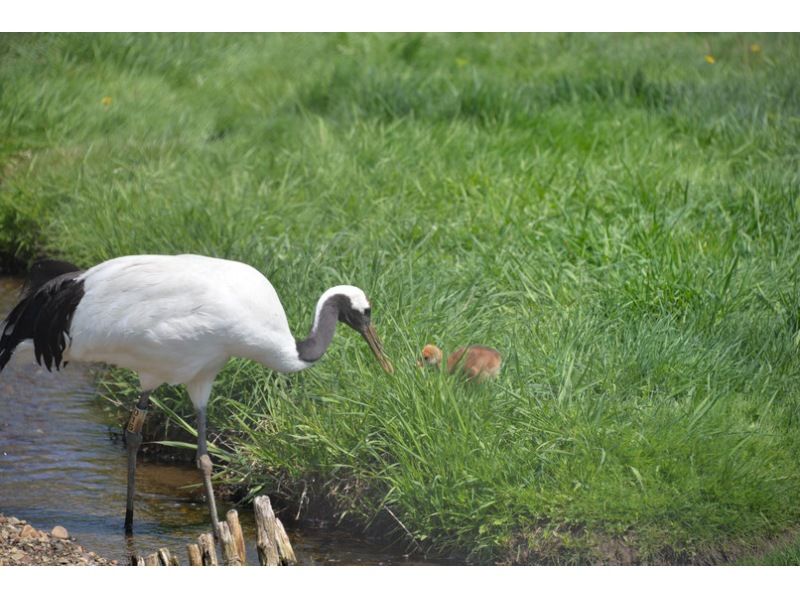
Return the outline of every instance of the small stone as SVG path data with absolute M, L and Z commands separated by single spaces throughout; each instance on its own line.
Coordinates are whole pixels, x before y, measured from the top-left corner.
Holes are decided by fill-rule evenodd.
M 39 534 L 33 527 L 29 525 L 25 525 L 19 534 L 19 538 L 37 538 Z
M 8 517 L 7 519 L 7 523 L 12 525 L 16 525 L 21 523 L 22 522 L 18 519 L 14 517 Z
M 63 526 L 57 525 L 52 529 L 51 534 L 54 538 L 63 539 L 68 539 L 69 537 L 67 530 Z

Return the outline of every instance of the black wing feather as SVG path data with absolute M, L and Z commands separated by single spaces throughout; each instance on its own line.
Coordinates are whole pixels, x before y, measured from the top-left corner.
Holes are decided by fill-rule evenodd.
M 72 316 L 84 293 L 82 280 L 77 279 L 83 273 L 70 263 L 49 261 L 56 266 L 51 269 L 47 265 L 34 272 L 38 278 L 32 277 L 22 298 L 7 317 L 0 340 L 0 372 L 5 367 L 19 343 L 33 338 L 35 355 L 38 364 L 43 364 L 50 371 L 54 364 L 57 370 L 61 367 L 63 352 L 66 348 Z M 50 279 L 43 280 L 48 276 L 47 272 L 53 273 L 59 271 L 63 272 Z M 64 272 L 70 268 L 76 269 Z

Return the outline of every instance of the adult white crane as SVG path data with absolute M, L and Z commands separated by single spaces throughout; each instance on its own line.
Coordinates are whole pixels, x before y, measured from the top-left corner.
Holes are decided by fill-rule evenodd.
M 211 480 L 212 466 L 206 447 L 206 409 L 215 377 L 230 357 L 248 358 L 279 372 L 297 372 L 313 365 L 325 354 L 340 320 L 362 334 L 385 371 L 393 372 L 371 321 L 371 308 L 364 291 L 352 286 L 337 286 L 326 290 L 318 300 L 310 335 L 299 341 L 292 334 L 282 305 L 270 282 L 257 270 L 243 263 L 195 255 L 141 255 L 115 258 L 83 271 L 66 262 L 48 261 L 36 265 L 24 294 L 6 319 L 0 339 L 0 372 L 20 344 L 33 346 L 36 361 L 51 370 L 72 361 L 103 362 L 132 370 L 139 375 L 141 393 L 125 430 L 128 455 L 128 470 L 125 532 L 132 533 L 136 459 L 151 392 L 162 384 L 185 384 L 197 415 L 197 465 L 201 472 L 215 535 L 218 531 L 218 519 Z

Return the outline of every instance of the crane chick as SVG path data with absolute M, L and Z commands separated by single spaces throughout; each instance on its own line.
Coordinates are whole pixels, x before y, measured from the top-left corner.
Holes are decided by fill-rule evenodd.
M 447 358 L 446 369 L 449 374 L 462 373 L 466 376 L 468 380 L 482 381 L 489 378 L 495 378 L 499 373 L 502 362 L 502 358 L 499 352 L 492 348 L 480 345 L 470 345 L 466 347 L 459 347 Z M 423 348 L 421 359 L 417 362 L 419 367 L 439 367 L 443 358 L 443 353 L 436 345 L 428 344 Z

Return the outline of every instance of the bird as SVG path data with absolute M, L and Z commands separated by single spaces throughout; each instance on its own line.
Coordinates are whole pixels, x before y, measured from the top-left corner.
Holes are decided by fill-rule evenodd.
M 498 376 L 502 362 L 502 358 L 499 352 L 492 348 L 481 345 L 471 345 L 464 347 L 459 347 L 447 358 L 446 367 L 448 374 L 462 373 L 471 381 L 481 381 Z M 416 363 L 421 367 L 439 367 L 443 359 L 443 353 L 438 347 L 432 344 L 428 344 L 423 347 L 420 360 Z
M 361 333 L 383 369 L 390 374 L 394 371 L 371 321 L 371 305 L 363 290 L 346 284 L 327 289 L 318 299 L 310 332 L 303 340 L 293 337 L 284 309 L 271 283 L 261 272 L 245 263 L 200 255 L 178 255 L 135 255 L 112 258 L 85 270 L 62 260 L 36 262 L 20 299 L 4 321 L 0 338 L 0 373 L 19 347 L 21 354 L 32 348 L 34 360 L 51 371 L 66 366 L 68 362 L 102 362 L 131 370 L 139 377 L 140 392 L 125 429 L 128 466 L 125 533 L 132 536 L 136 461 L 151 393 L 162 384 L 185 385 L 197 420 L 197 467 L 202 473 L 204 490 L 214 533 L 219 537 L 219 523 L 211 480 L 213 468 L 206 446 L 206 411 L 215 377 L 231 357 L 250 359 L 278 372 L 294 373 L 312 366 L 322 358 L 333 338 L 338 321 Z

